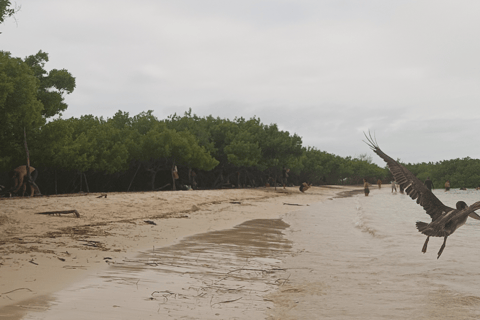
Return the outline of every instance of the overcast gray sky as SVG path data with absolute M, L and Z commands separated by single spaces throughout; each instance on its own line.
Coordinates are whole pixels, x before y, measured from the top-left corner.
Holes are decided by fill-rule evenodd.
M 175 113 L 182 114 L 190 108 L 199 116 L 211 115 L 226 118 L 258 116 L 265 124 L 276 123 L 282 129 L 302 136 L 304 145 L 343 156 L 356 156 L 368 152 L 377 164 L 385 165 L 362 141 L 364 130 L 373 130 L 381 147 L 388 155 L 406 162 L 425 162 L 467 157 L 480 158 L 480 136 L 477 132 L 480 118 L 480 1 L 364 0 L 171 0 L 16 0 L 21 12 L 0 26 L 0 48 L 22 58 L 42 50 L 49 53 L 50 61 L 45 68 L 66 68 L 76 77 L 77 87 L 66 99 L 69 106 L 63 118 L 88 114 L 111 117 L 120 109 L 134 115 L 151 109 L 159 119 Z

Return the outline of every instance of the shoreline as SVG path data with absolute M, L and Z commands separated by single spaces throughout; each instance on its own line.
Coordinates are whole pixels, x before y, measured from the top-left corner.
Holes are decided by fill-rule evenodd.
M 68 197 L 17 198 L 2 202 L 0 214 L 0 308 L 19 303 L 55 292 L 94 273 L 102 271 L 117 259 L 132 257 L 142 250 L 171 245 L 188 236 L 210 231 L 226 229 L 252 219 L 271 219 L 280 217 L 284 213 L 294 211 L 310 203 L 321 202 L 346 192 L 357 192 L 358 186 L 327 186 L 310 188 L 306 193 L 300 193 L 297 187 L 282 188 L 235 189 L 168 192 L 110 193 L 100 199 L 101 194 L 90 194 Z M 56 216 L 34 214 L 39 212 L 69 210 L 74 209 L 80 213 L 80 219 L 71 214 Z

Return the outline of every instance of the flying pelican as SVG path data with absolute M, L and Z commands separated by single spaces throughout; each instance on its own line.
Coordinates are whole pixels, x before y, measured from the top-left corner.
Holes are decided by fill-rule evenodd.
M 427 214 L 431 217 L 432 221 L 429 223 L 417 221 L 416 226 L 419 232 L 423 233 L 427 238 L 422 249 L 422 253 L 426 253 L 428 241 L 430 237 L 444 237 L 443 243 L 438 253 L 437 259 L 440 257 L 446 245 L 446 239 L 464 224 L 469 216 L 480 221 L 480 216 L 473 211 L 480 209 L 480 200 L 469 207 L 465 202 L 459 200 L 456 204 L 456 209 L 444 205 L 419 179 L 403 166 L 384 153 L 379 147 L 376 139 L 372 137 L 370 132 L 368 136 L 364 133 L 367 141 L 364 141 L 372 150 L 386 162 L 395 179 L 410 197 L 423 207 Z

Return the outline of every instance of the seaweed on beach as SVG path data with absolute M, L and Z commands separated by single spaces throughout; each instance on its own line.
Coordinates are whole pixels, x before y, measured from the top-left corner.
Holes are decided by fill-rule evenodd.
M 344 198 L 351 197 L 358 194 L 361 194 L 365 191 L 362 189 L 354 189 L 356 190 L 343 191 L 335 195 L 334 198 Z

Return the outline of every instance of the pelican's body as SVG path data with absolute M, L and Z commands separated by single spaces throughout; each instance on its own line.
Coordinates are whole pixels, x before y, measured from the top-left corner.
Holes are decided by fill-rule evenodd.
M 465 224 L 469 215 L 469 211 L 464 209 L 469 207 L 465 206 L 449 212 L 445 214 L 440 216 L 435 220 L 430 223 L 421 222 L 417 222 L 417 229 L 424 234 L 428 236 L 432 236 L 441 237 L 448 236 L 452 234 L 460 227 Z M 463 200 L 457 203 L 457 207 L 464 204 Z
M 427 245 L 430 237 L 444 237 L 444 241 L 438 253 L 437 260 L 440 256 L 445 248 L 447 238 L 466 222 L 469 216 L 480 221 L 480 216 L 473 211 L 480 209 L 480 201 L 475 203 L 469 207 L 464 201 L 458 201 L 456 205 L 456 209 L 446 206 L 414 175 L 407 169 L 384 153 L 379 147 L 375 140 L 370 136 L 367 143 L 372 149 L 376 153 L 386 162 L 395 179 L 410 197 L 423 207 L 427 213 L 433 220 L 429 223 L 418 221 L 416 224 L 418 230 L 428 236 L 422 249 L 423 254 L 427 249 Z

